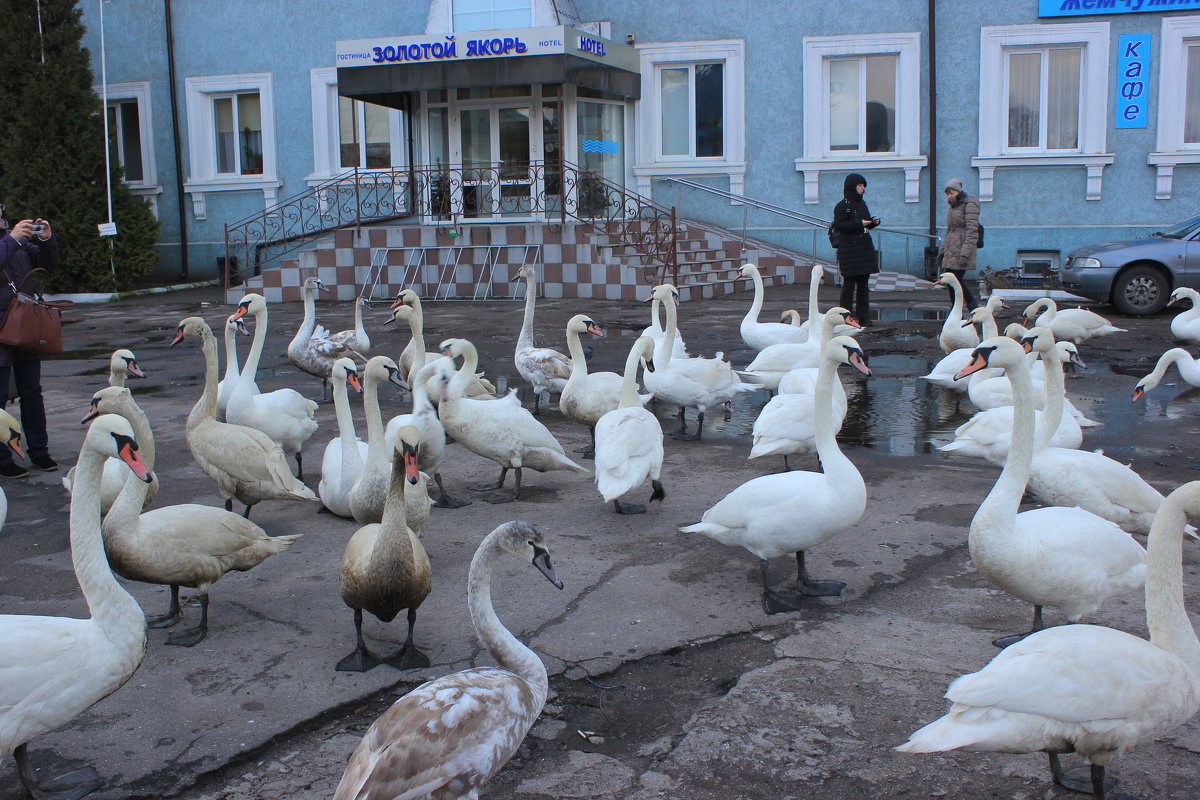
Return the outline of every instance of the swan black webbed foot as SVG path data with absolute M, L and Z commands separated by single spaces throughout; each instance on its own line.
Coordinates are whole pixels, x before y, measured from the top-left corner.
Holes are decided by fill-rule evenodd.
M 650 497 L 650 502 L 657 501 L 661 501 L 665 499 L 665 491 L 661 482 L 657 479 L 652 479 L 652 493 Z
M 768 614 L 783 613 L 801 610 L 802 597 L 797 593 L 778 590 L 771 587 L 768 582 L 768 574 L 769 562 L 765 559 L 760 559 L 760 572 L 763 588 L 762 605 L 764 612 Z
M 627 503 L 618 499 L 613 501 L 616 513 L 621 514 L 638 514 L 645 513 L 646 509 L 645 505 L 631 503 Z
M 846 584 L 838 581 L 811 579 L 806 568 L 804 551 L 796 552 L 797 570 L 796 586 L 799 593 L 805 596 L 814 597 L 831 597 L 840 596 Z
M 433 507 L 454 509 L 463 507 L 471 504 L 471 501 L 457 499 L 449 496 L 443 485 L 440 472 L 436 472 L 434 475 L 435 482 L 440 492 L 440 496 Z
M 166 614 L 147 618 L 146 623 L 148 628 L 155 629 L 169 627 L 178 623 L 182 616 L 179 598 L 179 585 L 171 585 L 171 595 L 169 611 Z
M 39 783 L 36 778 L 36 773 L 28 758 L 27 745 L 24 743 L 14 749 L 13 754 L 17 762 L 20 781 L 25 790 L 33 800 L 79 800 L 100 786 L 100 780 L 96 770 L 91 767 L 86 767 L 49 778 Z
M 1004 649 L 1039 631 L 1044 629 L 1042 606 L 1034 606 L 1034 616 L 1032 629 L 1026 633 L 1016 634 L 1001 637 L 993 640 L 993 645 L 1000 649 Z
M 381 663 L 367 648 L 362 633 L 362 609 L 354 609 L 354 622 L 356 630 L 356 646 L 353 652 L 338 662 L 335 666 L 335 671 L 342 671 L 365 672 L 377 666 Z
M 416 609 L 409 608 L 407 617 L 408 625 L 408 634 L 406 640 L 399 650 L 393 655 L 384 659 L 386 663 L 398 669 L 403 670 L 428 667 L 431 662 L 425 654 L 416 648 L 413 642 L 413 630 L 415 625 Z
M 1049 753 L 1050 766 L 1053 783 L 1069 791 L 1092 796 L 1101 800 L 1134 800 L 1126 795 L 1115 795 L 1111 792 L 1117 785 L 1117 780 L 1107 775 L 1104 767 L 1096 764 L 1081 766 L 1068 770 L 1063 769 L 1057 753 Z
M 508 471 L 508 467 L 503 467 L 499 479 L 492 483 L 479 483 L 468 485 L 469 489 L 477 492 L 490 491 L 502 488 L 506 479 Z
M 193 628 L 177 631 L 171 634 L 166 640 L 167 645 L 191 647 L 203 640 L 207 636 L 208 619 L 208 593 L 200 594 L 201 617 L 198 625 Z

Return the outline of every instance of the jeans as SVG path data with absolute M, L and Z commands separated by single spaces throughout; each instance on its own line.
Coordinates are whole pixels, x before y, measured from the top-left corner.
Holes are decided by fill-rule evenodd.
M 858 321 L 870 321 L 869 290 L 869 283 L 870 275 L 860 275 L 858 276 L 842 276 L 843 283 L 840 296 L 840 305 L 852 313 Z
M 41 359 L 17 361 L 11 367 L 0 367 L 0 408 L 7 407 L 10 378 L 15 380 L 17 393 L 20 398 L 20 414 L 27 454 L 31 457 L 48 456 L 48 437 L 46 417 L 40 381 Z M 0 466 L 13 463 L 12 452 L 8 447 L 0 446 Z
M 966 270 L 947 270 L 957 277 L 962 288 L 964 301 L 964 311 L 968 312 L 976 307 L 980 305 L 972 293 L 970 287 L 969 282 L 964 278 Z M 951 303 L 953 303 L 953 290 L 949 287 L 947 287 Z

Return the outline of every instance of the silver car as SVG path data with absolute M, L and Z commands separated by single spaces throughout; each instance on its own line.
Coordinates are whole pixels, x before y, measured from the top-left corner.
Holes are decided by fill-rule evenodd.
M 1200 289 L 1200 216 L 1195 216 L 1179 224 L 1141 239 L 1101 243 L 1077 248 L 1069 253 L 1061 273 L 1062 286 L 1068 291 L 1102 302 L 1110 302 L 1124 314 L 1139 315 L 1156 313 L 1165 307 L 1173 290 L 1182 286 Z

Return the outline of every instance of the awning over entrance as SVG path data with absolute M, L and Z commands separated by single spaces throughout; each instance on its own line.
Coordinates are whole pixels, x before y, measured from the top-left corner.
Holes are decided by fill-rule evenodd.
M 394 107 L 396 96 L 408 91 L 536 84 L 569 83 L 631 99 L 640 99 L 639 59 L 633 47 L 600 38 L 574 28 L 559 27 L 477 32 L 459 35 L 398 37 L 337 42 L 338 92 L 343 96 Z

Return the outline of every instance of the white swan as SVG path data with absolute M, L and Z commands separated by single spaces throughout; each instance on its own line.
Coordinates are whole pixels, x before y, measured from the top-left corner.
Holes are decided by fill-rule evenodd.
M 361 524 L 381 522 L 391 478 L 394 438 L 387 440 L 379 404 L 379 385 L 384 382 L 391 382 L 403 390 L 409 387 L 400 376 L 397 364 L 388 356 L 376 356 L 369 360 L 364 370 L 363 386 L 365 414 L 368 431 L 368 447 L 367 456 L 360 473 L 349 493 L 349 505 L 352 516 Z M 426 481 L 423 477 L 407 488 L 404 494 L 407 524 L 414 533 L 420 534 L 431 513 Z M 426 439 L 422 436 L 422 449 Z
M 943 356 L 922 379 L 930 382 L 944 389 L 966 393 L 968 384 L 954 380 L 954 375 L 970 362 L 974 346 L 958 348 Z M 985 305 L 973 309 L 962 323 L 963 327 L 977 324 L 981 326 L 983 340 L 1000 334 L 994 315 L 995 311 L 1003 307 L 1003 302 L 997 294 L 991 294 Z
M 595 479 L 597 487 L 606 502 L 613 501 L 616 512 L 624 514 L 642 513 L 646 509 L 642 505 L 623 502 L 618 498 L 650 478 L 652 486 L 651 501 L 664 499 L 665 492 L 659 479 L 664 455 L 662 430 L 657 418 L 644 408 L 637 391 L 636 381 L 639 361 L 647 364 L 646 369 L 653 369 L 651 361 L 656 344 L 650 336 L 637 338 L 626 359 L 620 402 L 617 408 L 604 414 L 595 425 Z
M 448 381 L 442 376 L 442 402 L 439 408 L 439 416 L 447 433 L 474 453 L 497 463 L 503 468 L 499 478 L 494 484 L 477 484 L 469 487 L 477 492 L 502 488 L 509 469 L 515 470 L 515 492 L 488 497 L 490 503 L 507 502 L 520 498 L 523 468 L 527 467 L 540 472 L 554 470 L 571 470 L 587 473 L 588 469 L 570 460 L 551 432 L 518 403 L 501 400 L 483 400 L 464 397 L 463 393 L 474 375 L 478 358 L 475 346 L 465 339 L 449 339 L 440 344 L 443 354 L 451 358 L 463 357 L 463 364 Z
M 340 331 L 328 335 L 329 340 L 347 347 L 364 356 L 370 352 L 371 342 L 363 323 L 363 311 L 368 301 L 361 297 L 356 299 L 354 310 L 354 328 Z
M 261 527 L 230 511 L 193 503 L 168 506 L 142 513 L 149 485 L 130 474 L 122 491 L 103 521 L 105 551 L 113 571 L 127 580 L 171 586 L 171 601 L 167 614 L 146 620 L 149 628 L 173 626 L 181 617 L 179 586 L 197 589 L 200 595 L 201 617 L 196 627 L 172 633 L 165 642 L 169 645 L 193 646 L 207 636 L 209 587 L 229 571 L 248 571 L 272 555 L 290 547 L 301 535 L 268 537 Z M 150 442 L 148 421 L 126 388 L 110 387 L 94 394 L 87 421 L 101 414 L 118 414 L 131 423 L 139 442 Z M 143 443 L 141 453 L 151 448 Z
M 249 293 L 242 298 L 232 318 L 238 320 L 251 313 L 255 318 L 255 331 L 252 345 L 227 408 L 228 422 L 258 429 L 280 444 L 285 454 L 294 455 L 297 467 L 297 476 L 303 481 L 302 447 L 317 429 L 316 411 L 319 405 L 289 387 L 261 394 L 256 384 L 256 375 L 268 328 L 268 312 L 265 297 L 256 293 Z
M 963 325 L 964 299 L 962 287 L 956 275 L 950 272 L 943 272 L 932 288 L 939 286 L 949 287 L 953 295 L 953 304 L 945 319 L 938 341 L 944 353 L 949 354 L 958 349 L 978 346 L 980 341 L 979 334 L 972 325 Z
M 665 307 L 667 323 L 664 339 L 656 346 L 653 360 L 654 370 L 646 373 L 643 378 L 647 390 L 658 400 L 680 405 L 680 436 L 686 432 L 685 409 L 692 408 L 697 414 L 697 430 L 694 439 L 701 439 L 705 409 L 719 403 L 728 404 L 738 393 L 755 390 L 758 386 L 742 382 L 731 366 L 720 358 L 721 352 L 713 359 L 696 357 L 683 359 L 673 358 L 674 341 L 677 331 L 676 291 L 674 285 L 664 284 L 654 288 L 651 298 L 657 296 Z
M 24 458 L 24 453 L 20 445 L 20 439 L 22 435 L 22 429 L 18 420 L 7 411 L 0 409 L 0 443 L 7 446 L 20 457 Z M 0 531 L 2 531 L 7 518 L 8 502 L 2 487 L 0 487 Z
M 1179 287 L 1172 291 L 1167 307 L 1186 300 L 1190 301 L 1190 307 L 1186 310 L 1179 313 L 1171 319 L 1170 328 L 1173 336 L 1177 339 L 1183 340 L 1195 345 L 1200 345 L 1200 292 L 1188 287 Z
M 1130 536 L 1113 523 L 1078 508 L 1048 507 L 1017 513 L 1030 475 L 1034 443 L 1033 391 L 1023 347 L 1007 337 L 995 337 L 982 342 L 965 373 L 990 366 L 1003 368 L 1013 387 L 1015 401 L 1012 444 L 999 478 L 972 518 L 968 541 L 973 566 L 993 585 L 1035 606 L 1033 630 L 1042 629 L 1042 606 L 1060 607 L 1071 623 L 1099 608 L 1107 597 L 1142 586 L 1145 576 L 1145 552 Z M 1002 647 L 1021 638 L 1017 636 L 998 639 L 995 644 Z
M 1173 363 L 1176 367 L 1178 372 L 1185 382 L 1194 387 L 1200 387 L 1200 360 L 1195 358 L 1183 348 L 1172 348 L 1163 353 L 1159 358 L 1152 372 L 1140 379 L 1136 385 L 1132 400 L 1137 401 L 1147 392 L 1158 386 L 1165 376 L 1168 369 Z
M 540 658 L 511 634 L 496 617 L 491 598 L 490 579 L 493 563 L 502 552 L 534 565 L 557 589 L 563 586 L 552 566 L 541 534 L 528 522 L 514 521 L 502 524 L 482 540 L 471 563 L 466 597 L 471 619 L 480 640 L 498 666 L 475 667 L 450 674 L 423 684 L 397 700 L 368 730 L 351 756 L 333 800 L 361 800 L 368 797 L 409 798 L 477 798 L 481 786 L 508 762 L 543 709 L 548 691 L 547 672 Z
M 429 666 L 429 659 L 413 645 L 413 632 L 417 610 L 431 590 L 431 569 L 428 557 L 419 539 L 407 524 L 406 484 L 415 485 L 421 480 L 417 464 L 420 443 L 419 432 L 411 426 L 405 426 L 398 431 L 393 450 L 393 462 L 383 516 L 380 522 L 367 524 L 358 529 L 346 545 L 340 567 L 340 592 L 344 603 L 353 610 L 356 633 L 356 649 L 335 665 L 338 671 L 366 671 L 381 663 L 367 648 L 362 633 L 363 610 L 388 623 L 402 610 L 407 609 L 408 633 L 406 641 L 397 653 L 382 660 L 400 669 Z
M 444 508 L 459 508 L 470 505 L 471 501 L 451 497 L 445 490 L 440 468 L 445 449 L 445 429 L 428 396 L 427 385 L 432 380 L 436 380 L 440 370 L 444 369 L 447 375 L 454 371 L 453 360 L 441 356 L 438 361 L 425 365 L 415 376 L 415 381 L 411 387 L 413 410 L 409 413 L 398 415 L 388 421 L 384 438 L 388 448 L 393 447 L 396 434 L 400 427 L 410 425 L 418 429 L 422 443 L 419 452 L 419 467 L 423 473 L 431 474 L 441 494 L 433 507 Z M 438 391 L 442 390 L 439 382 Z
M 247 506 L 243 515 L 248 517 L 252 505 L 267 499 L 317 500 L 317 496 L 291 474 L 284 455 L 278 444 L 256 429 L 228 423 L 221 423 L 215 420 L 217 372 L 216 341 L 210 328 L 200 317 L 188 317 L 180 322 L 172 346 L 187 338 L 201 337 L 205 366 L 205 381 L 203 393 L 188 415 L 186 426 L 186 439 L 193 456 L 203 471 L 217 483 L 219 492 L 225 500 L 226 510 L 231 510 L 234 497 Z
M 218 385 L 217 406 L 217 419 L 222 422 L 227 421 L 227 411 L 229 401 L 238 384 L 241 370 L 237 353 L 236 335 L 250 335 L 249 331 L 241 318 L 234 319 L 231 315 L 226 321 L 224 333 L 224 340 L 226 363 L 226 368 L 224 376 Z M 253 391 L 256 395 L 259 391 L 256 382 L 253 387 Z
M 1028 305 L 1023 313 L 1025 325 L 1036 318 L 1035 326 L 1049 328 L 1057 340 L 1069 340 L 1079 344 L 1085 340 L 1126 331 L 1112 325 L 1107 319 L 1089 310 L 1078 308 L 1059 310 L 1055 301 L 1050 298 L 1041 298 Z
M 412 385 L 417 371 L 427 364 L 435 362 L 442 358 L 441 353 L 425 351 L 423 331 L 424 320 L 422 303 L 418 295 L 411 288 L 400 292 L 392 305 L 392 315 L 385 324 L 400 320 L 408 322 L 412 337 L 396 360 L 402 376 Z M 489 399 L 495 395 L 495 386 L 483 377 L 483 373 L 477 373 L 467 384 L 463 396 L 481 399 Z M 427 385 L 428 395 L 434 406 L 440 405 L 440 390 L 435 376 Z
M 587 426 L 589 430 L 590 444 L 583 452 L 583 458 L 594 458 L 595 446 L 595 426 L 600 418 L 619 406 L 622 397 L 623 377 L 613 372 L 589 372 L 580 337 L 583 332 L 601 338 L 605 337 L 604 331 L 586 315 L 578 314 L 570 319 L 566 327 L 566 336 L 571 357 L 571 376 L 560 393 L 559 408 L 563 415 L 574 422 Z M 650 399 L 650 395 L 639 395 L 638 399 L 643 405 Z
M 1075 751 L 1091 762 L 1090 782 L 1069 787 L 1104 798 L 1105 766 L 1135 745 L 1164 735 L 1200 711 L 1200 645 L 1184 605 L 1181 546 L 1186 517 L 1200 517 L 1200 482 L 1191 482 L 1173 491 L 1164 501 L 1149 535 L 1145 604 L 1149 641 L 1119 630 L 1089 625 L 1058 626 L 1035 634 L 1001 652 L 981 671 L 955 679 L 945 696 L 953 703 L 946 715 L 915 732 L 898 750 L 909 752 L 936 752 L 957 749 L 1010 753 L 1047 752 L 1054 782 L 1066 784 L 1057 754 Z
M 665 331 L 660 320 L 659 312 L 662 302 L 659 298 L 652 293 L 648 299 L 651 303 L 651 310 L 650 314 L 651 324 L 641 331 L 640 336 L 648 336 L 652 338 L 656 348 L 664 337 Z M 672 348 L 672 355 L 676 358 L 685 358 L 689 357 L 684 339 L 678 329 Z
M 760 271 L 756 265 L 747 263 L 741 267 L 740 275 L 751 280 L 753 284 L 754 296 L 751 306 L 740 325 L 741 336 L 748 346 L 759 351 L 773 344 L 790 343 L 801 343 L 807 340 L 809 334 L 793 326 L 779 322 L 759 322 L 758 318 L 764 301 L 764 287 Z
M 800 608 L 801 596 L 837 596 L 845 585 L 835 581 L 816 581 L 809 578 L 805 562 L 805 551 L 857 523 L 864 513 L 867 495 L 862 475 L 838 447 L 833 429 L 832 404 L 834 373 L 840 364 L 851 364 L 865 375 L 870 375 L 861 349 L 851 337 L 834 337 L 823 350 L 819 377 L 814 397 L 817 450 L 823 472 L 794 471 L 763 476 L 745 482 L 704 513 L 701 522 L 679 529 L 688 533 L 700 533 L 722 543 L 744 547 L 759 558 L 763 589 L 763 608 L 768 614 Z M 797 575 L 795 590 L 789 592 L 771 588 L 767 581 L 768 559 L 795 552 Z
M 940 451 L 968 457 L 978 457 L 997 465 L 1002 464 L 1010 449 L 1013 424 L 1013 405 L 1005 405 L 978 412 L 955 430 L 955 440 L 938 448 Z M 1043 356 L 1043 408 L 1050 409 L 1055 406 L 1061 409 L 1065 407 L 1065 389 L 1060 362 L 1065 358 L 1080 366 L 1086 367 L 1072 342 L 1053 342 L 1052 336 L 1032 338 L 1034 352 L 1040 352 L 1044 349 L 1054 355 L 1050 357 Z M 1057 413 L 1059 421 L 1048 442 L 1049 446 L 1074 449 L 1082 445 L 1083 435 L 1079 420 L 1071 413 Z M 1039 432 L 1043 431 L 1045 411 L 1035 409 L 1035 424 Z M 1021 337 L 1029 335 L 1027 330 Z
M 339 435 L 328 442 L 323 453 L 321 475 L 317 493 L 323 505 L 333 514 L 347 518 L 352 518 L 349 499 L 350 492 L 361 473 L 369 452 L 369 445 L 357 437 L 348 395 L 347 384 L 357 392 L 363 391 L 355 363 L 346 357 L 335 362 L 331 374 L 332 391 Z
M 740 373 L 757 382 L 763 388 L 773 391 L 780 390 L 780 381 L 792 370 L 804 368 L 818 369 L 821 360 L 822 342 L 826 342 L 841 328 L 858 331 L 862 327 L 851 315 L 849 311 L 836 305 L 818 318 L 819 328 L 817 335 L 802 343 L 788 343 L 772 345 L 759 352 L 754 360 Z
M 75 490 L 70 501 L 70 534 L 72 563 L 91 616 L 84 619 L 48 616 L 0 615 L 0 676 L 0 757 L 15 756 L 21 785 L 34 797 L 53 797 L 55 791 L 75 790 L 71 797 L 81 797 L 99 785 L 99 779 L 89 767 L 86 775 L 72 774 L 75 784 L 67 786 L 39 785 L 27 752 L 28 741 L 68 722 L 122 686 L 135 673 L 145 654 L 146 622 L 138 603 L 115 579 L 105 558 L 102 540 L 99 495 L 101 473 L 106 457 L 120 457 L 140 480 L 149 481 L 149 470 L 139 457 L 132 427 L 123 418 L 107 415 L 95 420 L 87 433 L 77 462 Z
M 526 264 L 518 269 L 518 278 L 526 282 L 526 294 L 523 320 L 514 355 L 514 364 L 519 374 L 533 387 L 534 397 L 533 413 L 538 415 L 543 398 L 549 404 L 551 394 L 560 394 L 570 375 L 570 361 L 567 355 L 553 349 L 535 347 L 533 339 L 533 325 L 537 292 L 536 276 L 534 266 Z
M 122 348 L 113 352 L 110 359 L 109 386 L 125 387 L 127 376 L 139 378 L 146 378 L 145 374 L 140 367 L 134 354 L 131 350 Z
M 357 364 L 365 364 L 366 357 L 344 343 L 336 342 L 329 338 L 329 331 L 316 323 L 315 308 L 315 296 L 318 291 L 331 292 L 318 278 L 310 277 L 305 280 L 301 290 L 304 309 L 302 324 L 288 346 L 287 353 L 289 361 L 301 370 L 322 380 L 322 403 L 329 397 L 329 380 L 333 363 L 344 356 L 350 358 Z

